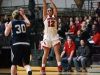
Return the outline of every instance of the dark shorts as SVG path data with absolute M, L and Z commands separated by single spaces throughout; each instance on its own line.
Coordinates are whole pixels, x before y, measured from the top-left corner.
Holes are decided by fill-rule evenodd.
M 28 63 L 29 65 L 31 51 L 30 46 L 31 45 L 14 45 L 13 47 L 12 45 L 11 56 L 12 65 L 16 65 L 23 66 L 22 63 L 25 62 L 27 66 Z

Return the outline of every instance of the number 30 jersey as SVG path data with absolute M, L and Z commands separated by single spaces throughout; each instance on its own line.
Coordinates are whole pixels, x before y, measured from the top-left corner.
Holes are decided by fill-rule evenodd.
M 56 35 L 57 33 L 57 22 L 55 16 L 53 14 L 51 17 L 48 15 L 44 22 L 44 28 L 45 26 L 44 30 L 44 34 L 49 35 Z
M 13 21 L 12 22 L 12 35 L 13 33 L 12 38 L 12 44 L 20 42 L 28 42 L 27 36 L 26 33 L 26 25 L 24 21 L 22 20 L 15 20 Z

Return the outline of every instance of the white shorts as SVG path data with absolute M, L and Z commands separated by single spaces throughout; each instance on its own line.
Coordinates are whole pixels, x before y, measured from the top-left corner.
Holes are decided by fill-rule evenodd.
M 58 34 L 56 35 L 44 35 L 44 37 L 42 43 L 41 42 L 42 47 L 46 47 L 49 48 L 53 47 L 59 43 L 61 43 L 60 39 Z

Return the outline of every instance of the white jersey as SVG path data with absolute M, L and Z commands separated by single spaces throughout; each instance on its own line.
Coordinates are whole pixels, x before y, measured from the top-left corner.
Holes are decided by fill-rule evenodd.
M 53 14 L 51 18 L 49 15 L 48 15 L 44 22 L 45 27 L 44 30 L 44 34 L 49 35 L 57 35 L 57 23 L 56 19 L 54 15 Z

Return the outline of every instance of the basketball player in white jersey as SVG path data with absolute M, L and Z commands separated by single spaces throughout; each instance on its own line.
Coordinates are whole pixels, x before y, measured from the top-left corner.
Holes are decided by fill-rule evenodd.
M 40 71 L 42 75 L 43 75 L 47 74 L 45 72 L 45 65 L 47 60 L 48 54 L 50 50 L 51 47 L 55 48 L 54 49 L 54 51 L 55 53 L 58 66 L 58 72 L 61 72 L 62 71 L 61 62 L 59 48 L 60 50 L 60 42 L 59 35 L 57 33 L 57 9 L 55 5 L 52 1 L 53 0 L 50 0 L 51 5 L 53 6 L 54 10 L 52 8 L 48 8 L 47 10 L 46 1 L 47 0 L 43 0 L 43 4 L 44 6 L 43 10 L 43 14 L 44 28 L 45 26 L 44 31 L 44 36 L 42 44 L 42 46 L 44 50 L 44 54 L 42 58 L 42 66 Z

